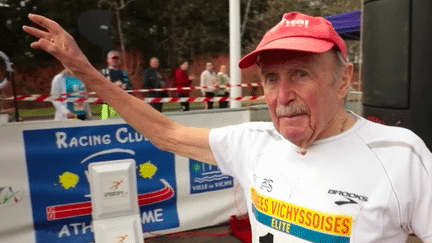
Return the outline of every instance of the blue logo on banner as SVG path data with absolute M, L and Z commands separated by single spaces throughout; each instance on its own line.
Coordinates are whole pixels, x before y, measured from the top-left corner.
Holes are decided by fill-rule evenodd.
M 217 166 L 212 165 L 200 162 L 190 159 L 190 186 L 191 184 L 190 193 L 194 194 L 206 192 L 218 190 L 229 188 L 232 188 L 234 184 L 233 179 L 231 176 L 226 175 L 221 172 Z
M 35 130 L 23 131 L 33 216 L 37 242 L 75 242 L 79 243 L 90 242 L 94 240 L 91 224 L 91 201 L 87 173 L 88 163 L 124 159 L 135 159 L 137 166 L 138 202 L 140 206 L 140 210 L 142 226 L 144 232 L 174 228 L 179 226 L 179 222 L 176 202 L 176 180 L 173 154 L 161 151 L 154 146 L 127 124 L 113 125 Z

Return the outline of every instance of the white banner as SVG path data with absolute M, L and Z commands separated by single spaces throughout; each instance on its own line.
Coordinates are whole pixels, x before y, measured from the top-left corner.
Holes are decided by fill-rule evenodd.
M 151 236 L 150 232 L 161 234 L 189 230 L 218 224 L 228 221 L 231 215 L 246 214 L 246 207 L 243 191 L 233 178 L 222 174 L 218 167 L 209 165 L 159 150 L 121 119 L 98 121 L 56 121 L 0 124 L 0 203 L 0 241 L 4 243 L 27 242 L 75 242 L 79 243 L 90 242 L 94 240 L 91 223 L 91 207 L 87 177 L 87 163 L 119 159 L 135 159 L 137 166 L 138 201 L 144 236 Z M 185 125 L 212 128 L 241 123 L 257 119 L 252 113 L 262 115 L 263 111 L 243 110 L 215 110 L 206 112 L 172 113 L 170 118 Z

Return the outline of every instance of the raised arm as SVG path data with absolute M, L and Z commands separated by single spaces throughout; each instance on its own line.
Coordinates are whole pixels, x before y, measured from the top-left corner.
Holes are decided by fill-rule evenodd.
M 85 83 L 88 88 L 95 91 L 99 97 L 111 105 L 121 115 L 123 119 L 148 139 L 156 146 L 162 150 L 167 151 L 207 163 L 216 164 L 215 160 L 210 148 L 209 141 L 209 130 L 204 128 L 187 127 L 173 121 L 136 97 L 128 94 L 105 78 L 101 73 L 94 68 L 79 48 L 72 36 L 65 31 L 59 24 L 54 21 L 39 15 L 31 14 L 29 16 L 30 20 L 46 30 L 42 30 L 28 26 L 24 26 L 22 30 L 39 39 L 31 44 L 32 48 L 44 50 L 59 60 L 65 67 L 71 71 L 81 80 Z

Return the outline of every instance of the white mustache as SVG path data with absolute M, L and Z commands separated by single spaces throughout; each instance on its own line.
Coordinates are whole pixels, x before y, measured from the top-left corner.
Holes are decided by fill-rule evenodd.
M 303 105 L 304 104 L 289 103 L 289 104 L 285 106 L 281 105 L 278 104 L 276 108 L 276 115 L 279 117 L 283 116 L 290 117 L 302 114 L 309 114 L 309 110 L 307 106 Z

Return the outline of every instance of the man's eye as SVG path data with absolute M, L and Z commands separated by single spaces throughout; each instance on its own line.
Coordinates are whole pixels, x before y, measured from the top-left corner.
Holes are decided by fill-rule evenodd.
M 270 74 L 266 76 L 266 80 L 264 81 L 271 83 L 276 82 L 277 80 L 277 76 L 273 74 Z
M 294 82 L 295 81 L 296 81 L 306 77 L 309 75 L 306 71 L 299 70 L 295 72 L 292 77 Z
M 300 70 L 298 70 L 296 75 L 298 76 L 296 77 L 302 78 L 308 76 L 308 73 L 304 71 Z

